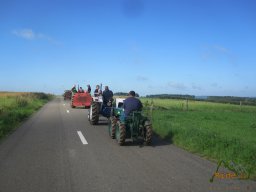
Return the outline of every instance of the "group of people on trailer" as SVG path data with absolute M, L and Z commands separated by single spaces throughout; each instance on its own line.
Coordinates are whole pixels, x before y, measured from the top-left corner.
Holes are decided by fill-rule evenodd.
M 125 116 L 128 116 L 131 112 L 136 111 L 141 111 L 143 106 L 141 102 L 138 98 L 135 97 L 135 91 L 130 91 L 127 98 L 124 100 L 123 105 Z M 96 85 L 96 87 L 94 91 L 94 96 L 102 96 L 103 98 L 103 105 L 106 106 L 111 107 L 112 105 L 113 97 L 113 93 L 109 88 L 108 86 L 105 86 L 103 93 L 99 85 Z M 79 88 L 77 92 L 76 87 L 76 85 L 74 85 L 71 90 L 74 93 L 83 93 L 85 92 L 82 87 Z M 89 85 L 87 85 L 87 90 L 86 92 L 90 94 L 91 92 L 91 86 Z
M 72 92 L 75 93 L 84 93 L 85 92 L 83 88 L 81 87 L 79 87 L 77 91 L 76 86 L 75 84 L 71 89 Z M 87 93 L 91 93 L 91 89 L 90 85 L 87 85 L 87 90 L 86 91 Z

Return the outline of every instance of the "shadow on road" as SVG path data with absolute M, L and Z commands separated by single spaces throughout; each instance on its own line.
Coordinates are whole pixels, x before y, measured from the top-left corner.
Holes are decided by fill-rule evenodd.
M 157 147 L 161 146 L 170 145 L 173 143 L 173 134 L 170 130 L 167 135 L 163 138 L 156 133 L 154 131 L 153 134 L 152 141 L 150 145 L 146 145 L 143 140 L 144 139 L 133 140 L 135 141 L 129 140 L 131 139 L 126 139 L 124 146 L 124 147 L 137 146 L 141 148 L 144 147 Z M 103 125 L 108 126 L 109 121 L 105 118 L 100 118 L 98 124 L 95 126 L 101 126 Z
M 157 147 L 161 146 L 170 145 L 172 144 L 172 140 L 173 134 L 171 133 L 168 134 L 164 139 L 159 136 L 158 134 L 154 133 L 153 134 L 152 141 L 150 145 L 145 145 L 144 141 L 142 139 L 134 140 L 136 141 L 126 140 L 126 141 L 124 145 L 124 147 L 137 146 L 141 147 L 139 148 L 146 147 Z
M 97 126 L 108 125 L 108 120 L 103 119 L 105 120 L 103 120 L 101 118 L 97 124 Z

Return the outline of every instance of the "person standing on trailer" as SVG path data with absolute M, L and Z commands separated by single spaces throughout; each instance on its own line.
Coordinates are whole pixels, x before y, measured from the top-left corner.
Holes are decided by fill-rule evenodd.
M 91 93 L 91 87 L 88 83 L 87 88 L 87 93 Z
M 112 106 L 113 98 L 113 93 L 110 89 L 109 91 L 109 87 L 107 86 L 105 86 L 105 90 L 103 92 L 103 105 L 106 106 L 111 107 Z
M 96 85 L 96 88 L 94 92 L 94 96 L 98 96 L 102 95 L 102 92 L 99 85 Z

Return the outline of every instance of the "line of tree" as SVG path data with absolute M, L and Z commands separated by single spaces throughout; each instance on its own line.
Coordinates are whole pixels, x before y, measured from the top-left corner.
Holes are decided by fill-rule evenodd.
M 212 102 L 225 103 L 236 104 L 240 105 L 238 104 L 247 105 L 256 105 L 256 98 L 244 97 L 227 96 L 208 96 L 206 100 Z
M 174 94 L 158 94 L 154 95 L 146 95 L 146 98 L 154 98 L 169 99 L 185 99 L 194 100 L 195 98 L 195 96 L 194 95 L 190 95 Z
M 128 96 L 128 93 L 126 92 L 118 92 L 114 93 L 114 96 Z M 135 93 L 135 97 L 139 97 L 139 94 L 137 93 Z

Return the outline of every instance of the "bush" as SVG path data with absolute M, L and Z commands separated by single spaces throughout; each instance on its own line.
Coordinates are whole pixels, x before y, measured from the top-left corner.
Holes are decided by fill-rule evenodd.
M 26 107 L 29 103 L 29 99 L 23 96 L 16 96 L 16 106 L 19 107 Z
M 0 94 L 0 138 L 3 137 L 8 134 L 21 122 L 28 117 L 45 103 L 54 97 L 53 96 L 53 95 L 42 93 L 5 93 L 2 92 L 2 94 Z

